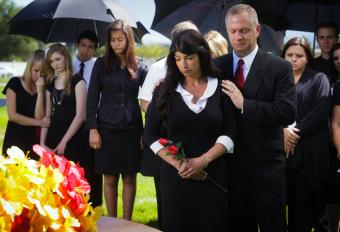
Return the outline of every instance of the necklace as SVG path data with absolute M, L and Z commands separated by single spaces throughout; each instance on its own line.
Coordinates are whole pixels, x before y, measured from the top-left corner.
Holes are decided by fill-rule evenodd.
M 64 98 L 65 94 L 65 90 L 63 89 L 62 88 L 60 96 L 58 96 L 58 91 L 54 86 L 52 97 L 52 103 L 55 105 L 61 105 L 62 102 Z
M 54 87 L 52 95 L 52 110 L 51 114 L 54 115 L 56 108 L 56 107 L 61 105 L 65 95 L 65 89 L 61 90 L 60 96 L 58 98 L 58 90 Z

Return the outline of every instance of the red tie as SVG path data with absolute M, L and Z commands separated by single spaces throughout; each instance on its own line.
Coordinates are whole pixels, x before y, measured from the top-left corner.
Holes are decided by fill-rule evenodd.
M 236 70 L 235 75 L 235 82 L 240 91 L 243 91 L 244 84 L 245 80 L 244 82 L 243 68 L 244 62 L 242 59 L 239 59 Z

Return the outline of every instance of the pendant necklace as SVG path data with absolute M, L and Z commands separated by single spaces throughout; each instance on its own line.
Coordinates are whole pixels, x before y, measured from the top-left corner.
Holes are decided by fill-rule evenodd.
M 60 95 L 57 93 L 61 91 L 59 91 L 57 90 L 55 86 L 54 85 L 52 96 L 52 116 L 55 111 L 56 107 L 61 105 L 62 104 L 66 91 L 65 93 L 65 89 L 62 89 Z

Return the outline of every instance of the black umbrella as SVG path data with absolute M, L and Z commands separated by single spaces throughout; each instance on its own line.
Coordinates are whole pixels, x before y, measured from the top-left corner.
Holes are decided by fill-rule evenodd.
M 15 16 L 11 19 L 9 33 L 30 36 L 46 43 L 55 42 L 65 42 L 74 43 L 79 33 L 85 30 L 91 30 L 96 33 L 99 39 L 100 45 L 105 44 L 106 29 L 108 25 L 115 18 L 123 19 L 132 26 L 135 33 L 136 42 L 141 42 L 141 37 L 148 32 L 147 30 L 125 7 L 115 0 L 35 0 L 24 8 Z
M 216 30 L 226 35 L 224 23 L 224 16 L 226 12 L 227 0 L 198 0 L 174 1 L 172 2 L 164 0 L 155 0 L 156 8 L 155 16 L 152 24 L 151 28 L 168 37 L 170 37 L 170 33 L 173 27 L 178 23 L 183 21 L 190 20 L 199 28 L 202 33 L 204 33 L 210 30 Z
M 168 37 L 170 37 L 170 33 L 173 27 L 178 23 L 187 20 L 191 20 L 199 29 L 203 34 L 211 30 L 216 30 L 226 37 L 227 37 L 225 26 L 225 16 L 228 9 L 233 5 L 240 1 L 233 0 L 189 0 L 179 1 L 155 0 L 156 10 L 154 19 L 151 28 Z M 259 42 L 262 48 L 263 48 L 267 51 L 271 51 L 278 54 L 281 48 L 284 34 L 281 32 L 276 32 L 267 26 L 264 26 L 261 33 Z M 259 15 L 259 19 L 262 23 L 265 22 L 270 21 L 270 13 L 263 16 Z
M 314 32 L 318 24 L 322 22 L 334 22 L 336 25 L 339 32 L 340 30 L 340 0 L 277 0 L 273 1 L 257 0 L 247 0 L 243 1 L 253 6 L 257 11 L 259 15 L 266 15 L 269 20 L 269 25 L 277 30 L 294 30 L 299 31 Z M 275 13 L 268 16 L 268 12 L 272 12 L 275 11 Z

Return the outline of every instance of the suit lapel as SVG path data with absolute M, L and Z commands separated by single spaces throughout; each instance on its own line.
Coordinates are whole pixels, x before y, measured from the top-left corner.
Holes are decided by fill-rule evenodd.
M 232 54 L 228 54 L 226 58 L 226 64 L 225 62 L 226 70 L 226 71 L 224 79 L 227 79 L 234 82 L 235 79 L 233 71 L 233 59 Z
M 247 98 L 255 98 L 260 87 L 262 83 L 264 76 L 263 69 L 264 71 L 264 66 L 263 60 L 264 56 L 263 51 L 259 49 L 255 57 L 245 82 L 244 89 L 244 96 Z

